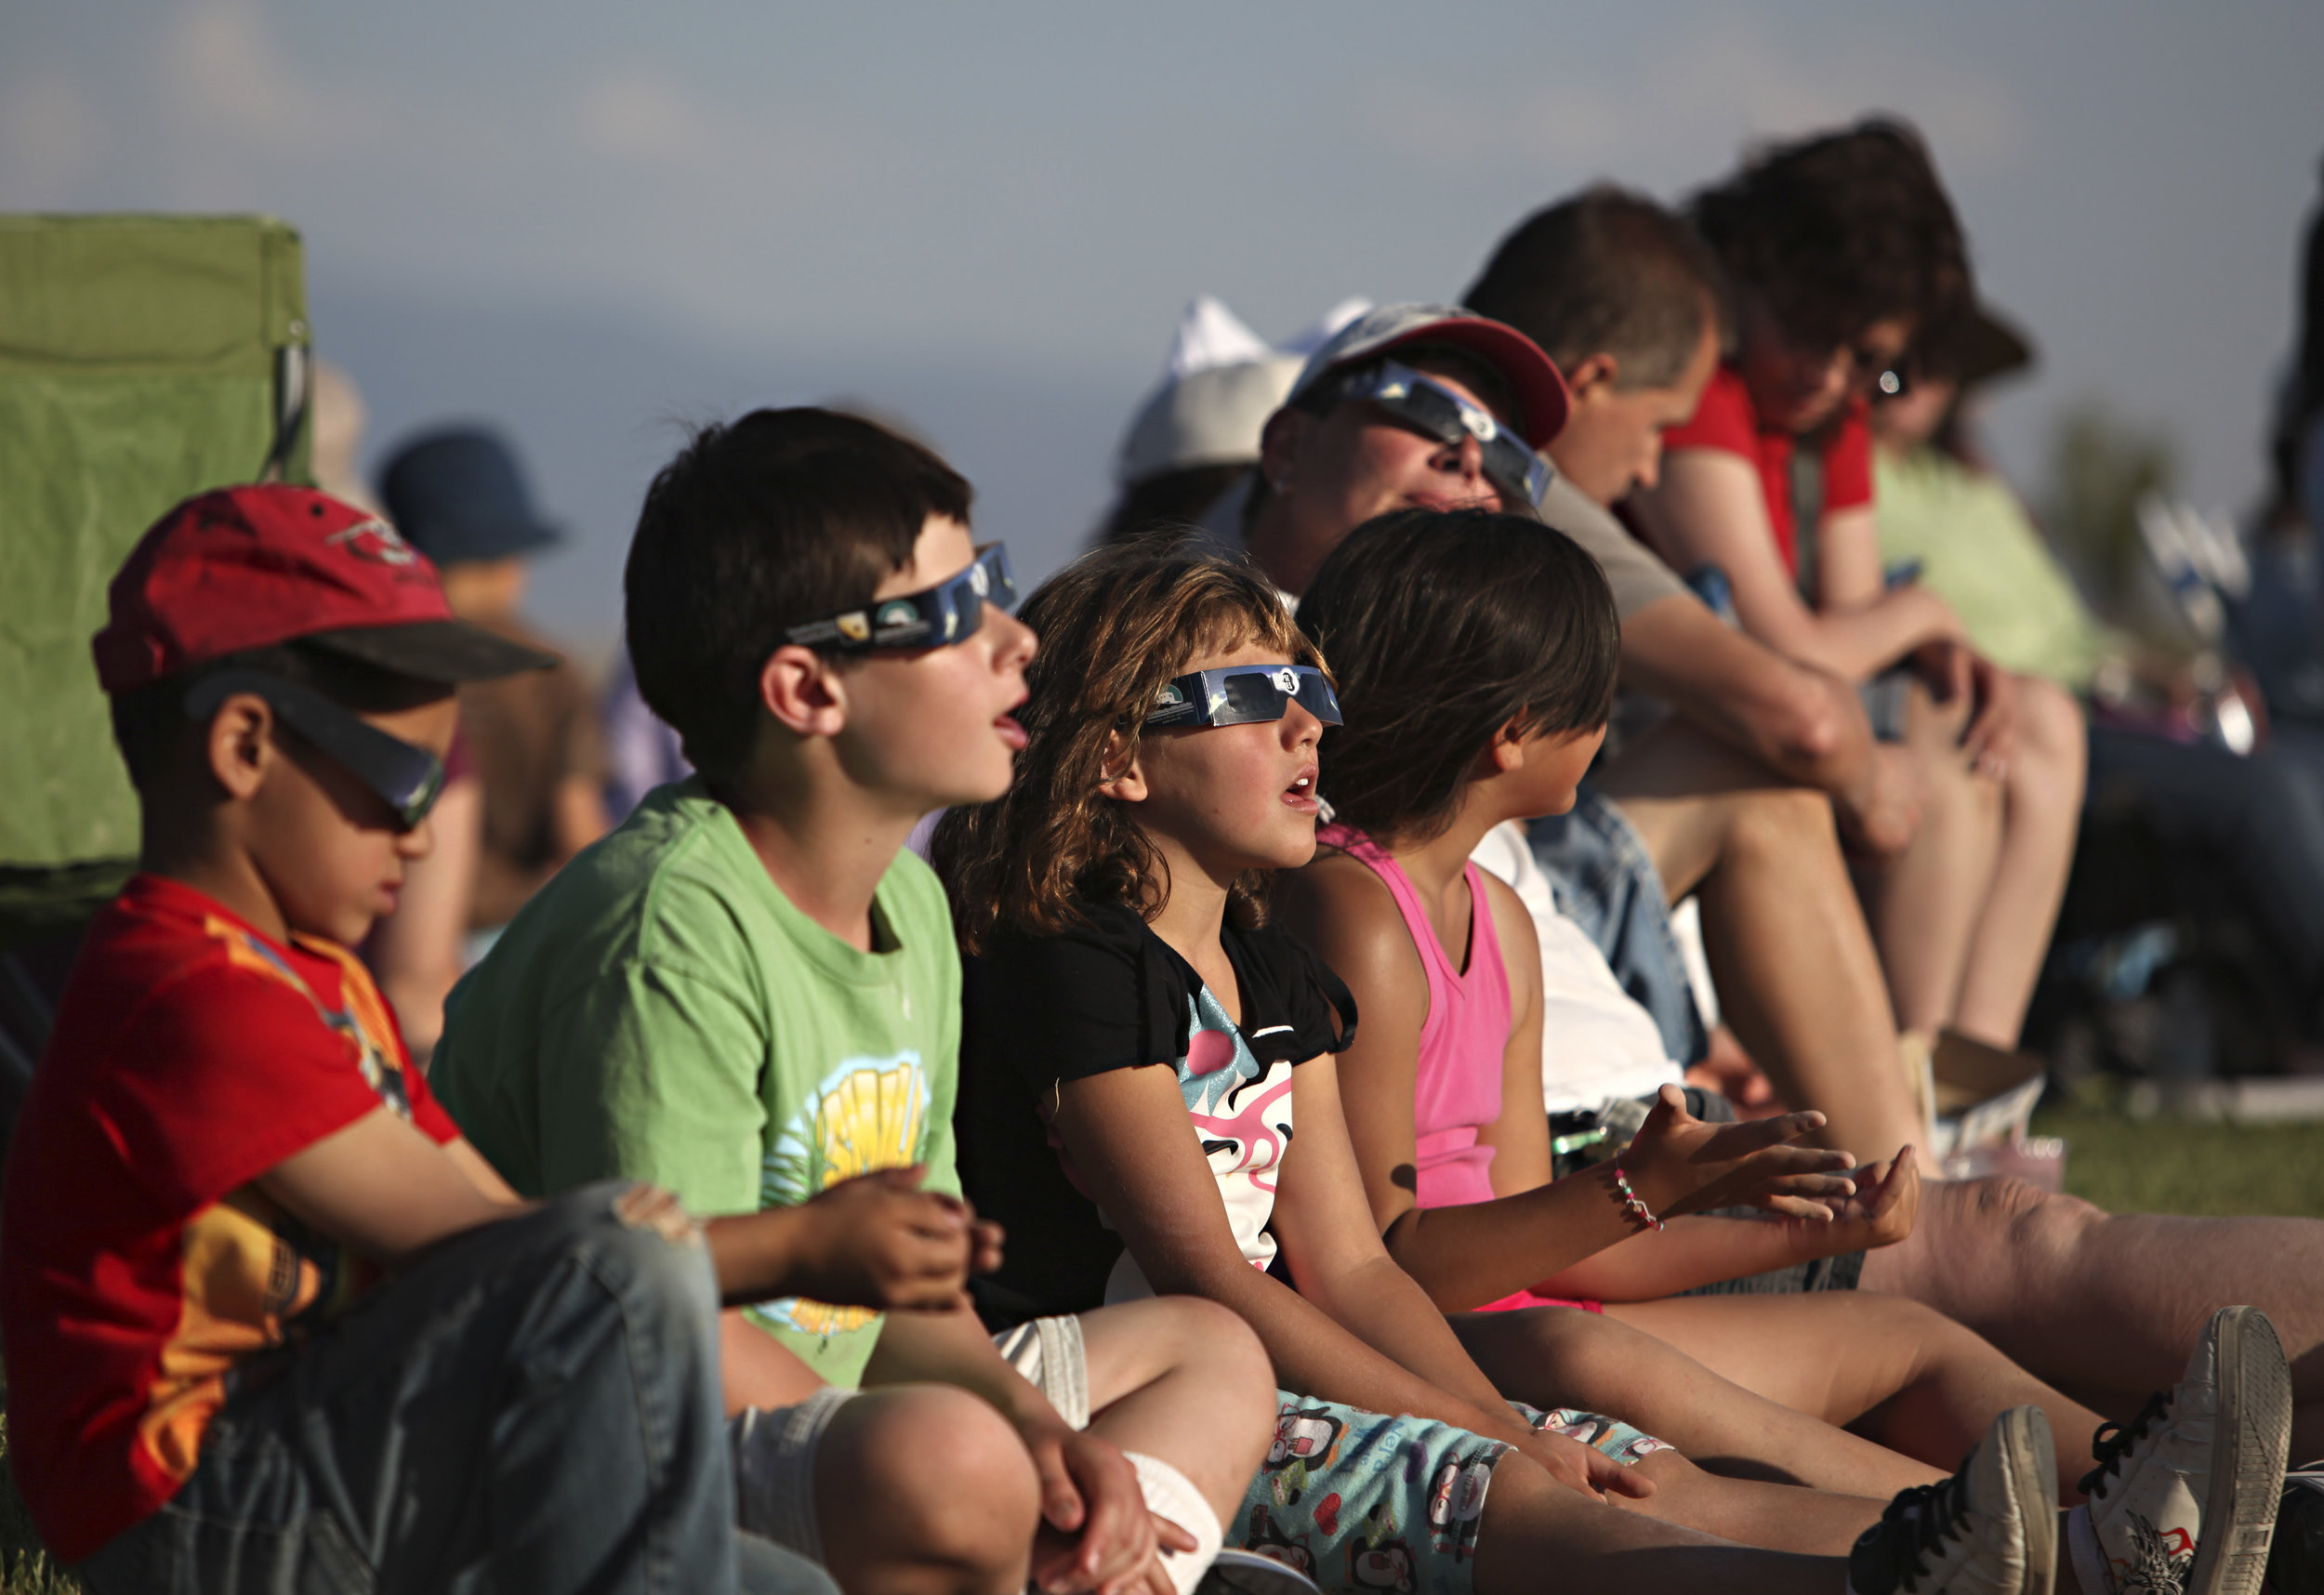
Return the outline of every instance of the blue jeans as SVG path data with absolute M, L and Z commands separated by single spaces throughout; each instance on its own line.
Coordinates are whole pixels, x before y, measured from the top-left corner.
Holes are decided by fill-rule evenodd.
M 613 1210 L 623 1185 L 605 1182 L 451 1240 L 304 1345 L 238 1371 L 227 1403 L 204 1433 L 197 1469 L 168 1505 L 102 1548 L 76 1571 L 99 1595 L 366 1595 L 370 1592 L 599 1591 L 662 1595 L 734 1590 L 838 1595 L 821 1569 L 737 1532 L 720 1396 L 716 1293 L 706 1250 L 623 1224 Z
M 1674 934 L 1659 873 L 1640 837 L 1610 800 L 1585 780 L 1569 814 L 1537 819 L 1528 825 L 1528 839 L 1536 860 L 1552 881 L 1559 908 L 1597 944 L 1625 991 L 1653 1016 L 1669 1057 L 1685 1066 L 1701 1061 L 1708 1051 L 1708 1037 Z

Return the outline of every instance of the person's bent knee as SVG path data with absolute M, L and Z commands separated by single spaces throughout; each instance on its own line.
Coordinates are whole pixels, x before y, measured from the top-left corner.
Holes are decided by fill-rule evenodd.
M 816 1511 L 825 1561 L 844 1587 L 883 1583 L 874 1569 L 901 1562 L 955 1570 L 961 1588 L 999 1588 L 1023 1578 L 1039 1516 L 1039 1487 L 1031 1458 L 1012 1427 L 987 1403 L 954 1386 L 887 1386 L 860 1395 L 841 1408 L 822 1439 L 815 1464 Z

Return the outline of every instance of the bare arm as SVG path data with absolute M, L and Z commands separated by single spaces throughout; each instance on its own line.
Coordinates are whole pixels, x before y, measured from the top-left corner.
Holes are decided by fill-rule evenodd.
M 1539 1283 L 1544 1293 L 1607 1301 L 1652 1300 L 1706 1285 L 1852 1251 L 1892 1245 L 1910 1234 L 1916 1219 L 1920 1189 L 1915 1154 L 1908 1147 L 1891 1164 L 1871 1166 L 1855 1175 L 1855 1195 L 1829 1203 L 1831 1221 L 1697 1216 L 1675 1219 L 1663 1232 L 1634 1235 Z
M 1346 1118 L 1364 1191 L 1390 1254 L 1443 1312 L 1466 1311 L 1524 1288 L 1627 1238 L 1635 1227 L 1607 1172 L 1594 1169 L 1552 1183 L 1547 1121 L 1540 1109 L 1540 1032 L 1538 943 L 1525 905 L 1504 882 L 1486 877 L 1487 897 L 1511 981 L 1514 1022 L 1496 1063 L 1502 1111 L 1479 1135 L 1496 1153 L 1491 1175 L 1497 1200 L 1422 1209 L 1417 1205 L 1414 1067 L 1426 988 L 1409 934 L 1385 888 L 1353 863 L 1333 859 L 1302 870 L 1291 899 L 1322 939 L 1318 950 L 1349 982 L 1367 1022 L 1340 1061 L 1346 1082 Z M 1823 1175 L 1838 1156 L 1776 1145 L 1821 1120 L 1769 1120 L 1720 1140 L 1689 1119 L 1681 1129 L 1683 1148 L 1643 1131 L 1631 1175 L 1652 1208 L 1665 1215 L 1713 1204 L 1717 1192 L 1752 1183 L 1741 1165 L 1750 1162 L 1804 1215 L 1812 1193 L 1844 1193 L 1847 1182 Z M 1672 1116 L 1663 1109 L 1657 1130 Z
M 950 1311 L 963 1301 L 962 1287 L 976 1237 L 967 1206 L 955 1198 L 915 1191 L 921 1170 L 889 1170 L 844 1182 L 801 1206 L 709 1220 L 701 1226 L 726 1301 L 737 1304 L 793 1294 L 886 1309 Z M 439 1242 L 525 1210 L 501 1179 L 463 1139 L 441 1146 L 384 1105 L 286 1158 L 256 1182 L 264 1193 L 317 1232 L 389 1268 L 401 1268 Z M 674 1199 L 662 1194 L 657 1202 L 636 1205 L 628 1216 L 680 1238 L 695 1227 Z
M 442 1030 L 442 1002 L 462 971 L 462 945 L 469 925 L 481 837 L 482 789 L 474 778 L 463 778 L 446 787 L 429 818 L 433 841 L 429 852 L 409 864 L 396 911 L 378 923 L 369 949 L 369 960 L 414 1058 L 424 1065 Z
M 1853 681 L 1864 679 L 1926 642 L 1962 636 L 1957 616 L 1933 594 L 1912 584 L 1889 591 L 1878 588 L 1875 547 L 1875 589 L 1842 609 L 1812 610 L 1802 600 L 1778 552 L 1756 471 L 1749 462 L 1725 451 L 1696 448 L 1675 451 L 1664 461 L 1659 484 L 1633 500 L 1651 540 L 1681 570 L 1708 562 L 1720 565 L 1729 577 L 1738 615 L 1746 630 L 1782 654 Z M 1869 509 L 1828 516 L 1820 531 L 1840 536 L 1843 582 L 1859 580 L 1857 542 L 1871 534 Z
M 1257 1332 L 1284 1387 L 1374 1411 L 1430 1416 L 1521 1446 L 1570 1486 L 1586 1492 L 1610 1484 L 1632 1494 L 1644 1483 L 1583 1447 L 1525 1429 L 1464 1352 L 1425 1294 L 1391 1261 L 1372 1230 L 1341 1118 L 1333 1060 L 1327 1055 L 1300 1065 L 1294 1076 L 1295 1135 L 1280 1164 L 1273 1225 L 1299 1289 L 1260 1272 L 1241 1255 L 1171 1071 L 1160 1066 L 1117 1070 L 1061 1085 L 1054 1124 L 1093 1198 L 1116 1223 L 1133 1259 L 1156 1292 L 1200 1295 L 1237 1312 Z
M 1534 1193 L 1505 1202 L 1422 1209 L 1417 1204 L 1416 1072 L 1419 1037 L 1427 1008 L 1426 976 L 1411 935 L 1386 887 L 1358 862 L 1328 856 L 1293 875 L 1282 894 L 1284 916 L 1351 987 L 1363 1019 L 1355 1038 L 1337 1061 L 1344 1115 L 1368 1213 L 1394 1262 L 1420 1285 L 1440 1312 L 1464 1311 L 1522 1288 L 1631 1232 L 1619 1206 L 1578 1182 L 1552 1186 L 1546 1118 L 1540 1112 L 1539 954 L 1527 912 L 1504 882 L 1485 877 L 1518 1015 L 1503 1062 L 1527 1080 L 1532 1110 L 1503 1114 L 1479 1136 L 1496 1147 L 1495 1188 L 1503 1191 L 1503 1155 L 1513 1157 L 1521 1183 L 1510 1189 Z M 1518 1032 L 1529 1040 L 1530 1053 L 1521 1055 Z
M 1672 595 L 1638 611 L 1622 620 L 1622 672 L 1625 683 L 1662 699 L 1715 736 L 1792 779 L 1849 800 L 1868 783 L 1872 739 L 1868 719 L 1853 687 L 1835 677 L 1792 661 L 1721 620 L 1710 608 L 1688 595 Z

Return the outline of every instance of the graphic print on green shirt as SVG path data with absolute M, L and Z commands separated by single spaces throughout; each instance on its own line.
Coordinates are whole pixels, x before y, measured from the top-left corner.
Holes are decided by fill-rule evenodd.
M 847 1060 L 816 1085 L 794 1117 L 767 1140 L 759 1204 L 762 1208 L 794 1206 L 844 1180 L 882 1168 L 909 1166 L 922 1143 L 927 1118 L 927 1079 L 918 1052 L 906 1050 L 887 1058 L 859 1057 Z M 862 1329 L 879 1316 L 871 1311 L 793 1297 L 750 1308 L 746 1313 L 768 1327 L 822 1338 Z
M 521 913 L 453 995 L 429 1081 L 469 1137 L 521 1193 L 540 1196 L 608 1177 L 653 1180 L 705 1217 L 796 1204 L 843 1179 L 890 1167 L 927 1164 L 926 1188 L 957 1193 L 952 1122 L 957 1078 L 960 972 L 943 890 L 926 863 L 905 852 L 886 872 L 874 897 L 872 953 L 836 938 L 783 897 L 732 814 L 694 780 L 657 789 L 624 824 L 567 865 Z M 747 1312 L 830 1383 L 854 1385 L 877 1341 L 879 1316 L 866 1311 L 788 1298 Z

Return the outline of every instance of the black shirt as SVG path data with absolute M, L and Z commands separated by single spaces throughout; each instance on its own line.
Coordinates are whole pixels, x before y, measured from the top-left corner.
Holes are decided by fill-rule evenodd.
M 972 1285 L 986 1323 L 997 1329 L 1037 1314 L 1076 1312 L 1150 1293 L 1118 1235 L 1078 1185 L 1049 1126 L 1058 1082 L 1134 1066 L 1169 1065 L 1175 1070 L 1195 1135 L 1219 1180 L 1220 1195 L 1247 1258 L 1263 1268 L 1273 1259 L 1273 1171 L 1291 1136 L 1291 1067 L 1344 1047 L 1354 1034 L 1355 1006 L 1344 984 L 1313 952 L 1281 929 L 1225 929 L 1221 940 L 1241 988 L 1243 1023 L 1232 1022 L 1191 966 L 1124 904 L 1085 904 L 1093 925 L 1050 938 L 996 932 L 982 955 L 966 960 L 956 1138 L 963 1193 L 1008 1231 L 1004 1269 Z

